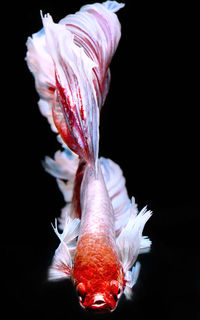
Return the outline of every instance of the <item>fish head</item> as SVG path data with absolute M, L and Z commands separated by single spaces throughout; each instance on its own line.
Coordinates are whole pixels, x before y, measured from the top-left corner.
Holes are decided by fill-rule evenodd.
M 77 286 L 77 292 L 79 297 L 79 301 L 81 306 L 82 307 L 88 311 L 91 311 L 96 313 L 100 313 L 113 312 L 116 307 L 118 303 L 120 297 L 123 291 L 123 287 L 118 280 L 112 280 L 110 281 L 102 281 L 98 283 L 92 284 L 93 283 L 87 284 L 82 283 L 84 282 L 80 282 Z

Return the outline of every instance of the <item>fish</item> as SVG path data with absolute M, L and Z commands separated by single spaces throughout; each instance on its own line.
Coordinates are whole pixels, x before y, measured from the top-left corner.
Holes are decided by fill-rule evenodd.
M 57 151 L 53 158 L 46 156 L 44 162 L 45 170 L 55 178 L 66 202 L 60 216 L 52 226 L 60 242 L 48 271 L 48 279 L 52 281 L 63 279 L 71 279 L 75 286 L 80 304 L 86 310 L 98 313 L 111 312 L 115 310 L 123 293 L 129 300 L 132 295 L 132 289 L 136 282 L 140 268 L 137 258 L 139 254 L 150 251 L 151 240 L 142 234 L 145 225 L 153 213 L 145 207 L 139 212 L 133 196 L 130 200 L 126 187 L 126 182 L 121 169 L 114 161 L 103 157 L 99 157 L 99 126 L 101 109 L 109 92 L 110 78 L 110 63 L 119 43 L 121 35 L 121 26 L 116 13 L 125 5 L 112 0 L 107 2 L 84 5 L 76 14 L 69 14 L 56 24 L 50 14 L 41 15 L 43 26 L 41 30 L 28 38 L 26 59 L 29 69 L 34 76 L 36 89 L 40 97 L 38 105 L 42 115 L 46 117 L 52 129 L 57 135 L 58 141 L 62 144 L 62 149 Z

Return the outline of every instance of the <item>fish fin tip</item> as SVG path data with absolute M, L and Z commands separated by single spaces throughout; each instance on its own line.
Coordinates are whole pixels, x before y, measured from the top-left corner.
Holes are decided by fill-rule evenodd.
M 55 232 L 61 242 L 54 255 L 51 266 L 49 268 L 48 279 L 53 280 L 57 280 L 65 278 L 69 278 L 71 271 L 73 263 L 75 250 L 76 248 L 76 239 L 79 233 L 80 219 L 76 218 L 72 220 L 69 216 L 65 221 L 65 225 L 62 233 L 59 233 L 58 230 L 57 224 L 57 220 L 55 220 L 55 226 L 52 225 Z
M 55 252 L 52 263 L 49 268 L 48 271 L 48 280 L 54 281 L 59 280 L 66 278 L 69 278 L 71 272 L 72 262 L 72 260 L 69 251 L 62 241 L 61 243 Z
M 145 224 L 151 216 L 151 211 L 147 210 L 146 206 L 135 216 L 136 215 L 131 215 L 127 224 L 122 230 L 117 239 L 117 244 L 119 251 L 119 253 L 124 271 L 125 272 L 127 271 L 132 267 L 136 260 L 138 255 L 142 249 L 146 249 L 151 245 L 151 241 L 146 237 L 142 237 L 142 232 L 144 228 Z
M 151 248 L 152 241 L 146 236 L 142 236 L 141 242 L 140 243 L 140 247 L 139 254 L 143 254 L 148 253 L 150 252 Z
M 102 3 L 104 7 L 105 7 L 110 11 L 114 12 L 114 13 L 118 11 L 125 6 L 125 3 L 119 3 L 116 1 L 107 1 Z
M 134 209 L 137 215 L 137 205 L 135 204 L 131 206 L 131 202 L 128 195 L 125 183 L 126 183 L 123 173 L 119 165 L 112 161 L 112 160 L 101 157 L 100 160 L 101 168 L 103 173 L 104 179 L 112 205 L 114 212 L 115 226 L 115 230 L 117 234 L 121 231 L 123 227 L 127 224 L 131 213 Z
M 59 281 L 67 279 L 69 279 L 71 274 L 71 269 L 70 269 L 66 266 L 65 265 L 65 269 L 58 266 L 53 265 L 49 267 L 47 277 L 48 281 L 52 281 L 51 282 L 55 281 Z
M 130 270 L 125 273 L 125 277 L 126 283 L 124 293 L 126 298 L 129 300 L 131 299 L 133 294 L 132 289 L 133 287 L 136 283 L 137 282 L 141 267 L 140 263 L 137 261 L 135 265 L 136 266 L 133 266 L 131 270 Z

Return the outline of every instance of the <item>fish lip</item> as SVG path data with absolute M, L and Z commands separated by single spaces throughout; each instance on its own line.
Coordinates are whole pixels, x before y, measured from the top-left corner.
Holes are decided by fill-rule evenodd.
M 103 307 L 108 304 L 104 303 L 106 302 L 102 302 L 101 304 L 97 303 L 99 304 L 95 303 L 92 303 L 94 304 L 90 305 L 91 308 L 98 309 Z
M 99 313 L 104 313 L 113 311 L 110 309 L 112 309 L 109 305 L 108 303 L 104 302 L 103 302 L 100 304 L 94 303 L 88 306 L 87 309 L 88 310 L 92 312 Z

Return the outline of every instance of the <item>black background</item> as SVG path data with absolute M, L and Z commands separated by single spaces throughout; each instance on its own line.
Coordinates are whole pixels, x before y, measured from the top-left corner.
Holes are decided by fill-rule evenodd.
M 34 81 L 24 61 L 27 37 L 41 28 L 40 9 L 45 13 L 50 12 L 56 23 L 67 14 L 75 12 L 84 4 L 94 1 L 76 1 L 55 1 L 25 2 L 12 5 L 8 2 L 0 14 L 6 18 L 1 20 L 1 76 L 2 82 L 1 101 L 1 181 L 2 185 L 1 226 L 1 293 L 5 319 L 12 315 L 28 319 L 32 316 L 48 319 L 121 319 L 126 315 L 130 319 L 181 319 L 183 315 L 191 319 L 198 319 L 199 314 L 198 299 L 200 284 L 199 270 L 200 266 L 198 241 L 199 235 L 199 161 L 198 157 L 199 141 L 199 95 L 197 63 L 197 27 L 196 8 L 182 3 L 168 2 L 153 3 L 140 1 L 125 1 L 127 6 L 117 13 L 122 25 L 122 38 L 111 65 L 111 84 L 110 91 L 101 115 L 100 138 L 100 155 L 110 158 L 120 165 L 126 178 L 129 195 L 134 195 L 140 209 L 146 205 L 154 212 L 144 231 L 152 240 L 152 253 L 138 257 L 142 266 L 139 279 L 135 287 L 133 300 L 128 302 L 122 299 L 117 310 L 110 315 L 96 316 L 85 313 L 80 308 L 71 282 L 52 284 L 46 283 L 46 271 L 58 242 L 50 224 L 59 214 L 64 202 L 54 179 L 44 172 L 41 162 L 47 154 L 51 156 L 60 147 L 45 118 L 40 115 L 37 105 L 38 97 L 34 87 Z

